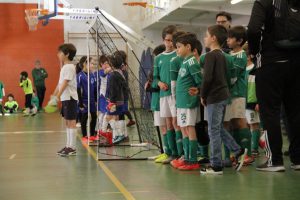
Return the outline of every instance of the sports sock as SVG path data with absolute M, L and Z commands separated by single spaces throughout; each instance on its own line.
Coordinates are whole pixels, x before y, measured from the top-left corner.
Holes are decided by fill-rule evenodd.
M 245 129 L 239 129 L 238 131 L 240 139 L 240 144 L 242 148 L 247 148 L 248 150 L 247 154 L 248 156 L 252 156 L 251 149 L 251 133 L 249 129 L 247 128 L 243 128 Z
M 183 154 L 183 145 L 182 138 L 182 134 L 180 130 L 176 131 L 175 130 L 176 138 L 176 147 L 177 145 L 178 156 L 184 155 Z
M 184 156 L 184 160 L 188 161 L 189 159 L 189 138 L 187 137 L 183 137 L 183 141 L 182 139 L 183 143 Z
M 189 161 L 193 163 L 196 163 L 197 161 L 197 140 L 189 140 Z
M 260 130 L 253 130 L 251 133 L 252 137 L 251 142 L 251 148 L 255 150 L 258 150 L 259 142 L 260 134 Z
M 163 148 L 165 153 L 169 156 L 172 154 L 171 149 L 169 147 L 168 139 L 167 134 L 164 134 L 163 137 Z
M 171 148 L 172 156 L 176 156 L 174 157 L 178 156 L 178 154 L 176 144 L 176 138 L 175 131 L 173 130 L 167 130 L 167 135 L 169 146 L 170 150 Z

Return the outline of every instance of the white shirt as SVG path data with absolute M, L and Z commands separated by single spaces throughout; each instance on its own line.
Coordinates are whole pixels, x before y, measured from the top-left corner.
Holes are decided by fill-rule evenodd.
M 68 80 L 68 82 L 67 86 L 61 95 L 60 100 L 61 98 L 61 101 L 71 100 L 71 97 L 76 100 L 78 100 L 77 87 L 76 72 L 75 65 L 71 64 L 65 64 L 61 69 L 60 73 L 59 84 L 59 89 L 61 89 L 63 81 L 66 80 Z

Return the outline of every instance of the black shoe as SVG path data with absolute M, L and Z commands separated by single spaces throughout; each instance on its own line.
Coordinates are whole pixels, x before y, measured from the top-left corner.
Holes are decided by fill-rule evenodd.
M 205 164 L 209 164 L 210 162 L 210 160 L 208 158 L 205 157 L 201 158 L 199 161 L 198 159 L 198 164 L 202 165 Z
M 256 167 L 256 170 L 260 171 L 273 172 L 284 172 L 285 170 L 285 169 L 284 165 L 268 165 L 267 161 L 266 163 L 260 165 Z
M 221 167 L 217 167 L 210 166 L 203 168 L 200 170 L 200 174 L 207 175 L 222 175 L 223 173 L 223 168 Z
M 68 147 L 66 147 L 62 148 L 59 152 L 58 150 L 57 155 L 61 155 L 62 152 L 66 150 L 65 149 Z

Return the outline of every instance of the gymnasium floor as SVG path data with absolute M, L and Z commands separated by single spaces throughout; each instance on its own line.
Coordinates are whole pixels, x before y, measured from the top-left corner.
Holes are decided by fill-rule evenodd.
M 135 199 L 140 200 L 189 200 L 212 199 L 224 199 L 233 200 L 238 199 L 269 200 L 280 199 L 291 200 L 300 198 L 300 171 L 296 172 L 289 169 L 290 161 L 286 158 L 285 164 L 287 169 L 286 173 L 265 173 L 255 171 L 254 167 L 243 168 L 241 173 L 237 173 L 230 169 L 226 169 L 223 176 L 200 176 L 199 171 L 189 172 L 182 172 L 175 170 L 169 166 L 165 166 L 148 161 L 104 161 L 97 162 L 94 148 L 83 147 L 79 139 L 77 143 L 78 148 L 76 157 L 66 158 L 58 157 L 56 153 L 64 144 L 65 135 L 62 121 L 58 114 L 41 114 L 33 117 L 25 118 L 19 115 L 0 117 L 0 200 L 83 200 L 81 199 L 92 200 L 98 199 L 107 200 Z

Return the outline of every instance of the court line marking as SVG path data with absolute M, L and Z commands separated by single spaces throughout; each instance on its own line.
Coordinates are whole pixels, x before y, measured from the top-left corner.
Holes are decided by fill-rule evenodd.
M 127 200 L 135 200 L 135 198 L 133 196 L 125 187 L 117 178 L 108 168 L 103 162 L 98 160 L 97 157 L 96 152 L 90 147 L 89 147 L 87 143 L 81 142 L 82 144 L 90 155 L 91 155 L 100 167 L 112 182 L 114 184 Z M 79 138 L 80 140 L 80 136 L 78 136 Z
M 16 156 L 16 154 L 12 154 L 9 158 L 11 160 L 15 158 Z
M 50 130 L 48 131 L 9 131 L 5 132 L 4 130 L 4 132 L 0 132 L 0 135 L 9 134 L 20 134 L 35 133 L 62 133 L 67 131 L 58 131 Z

